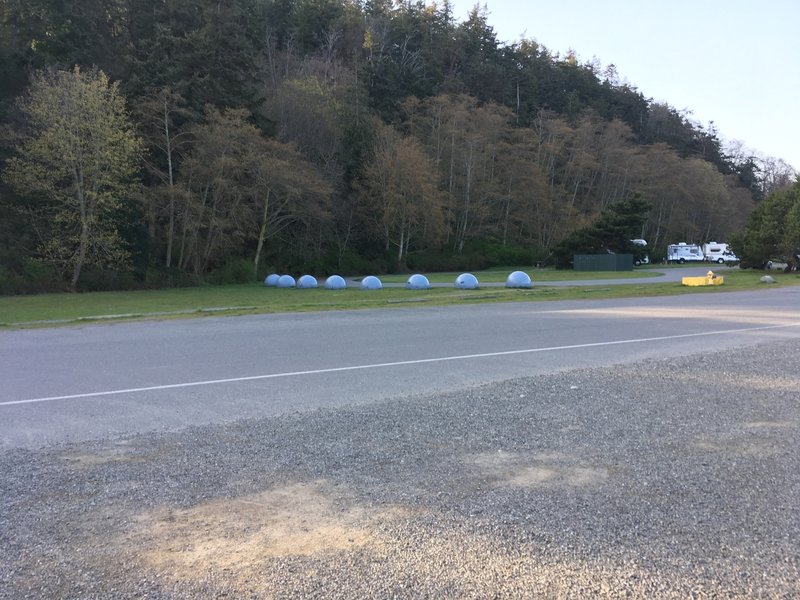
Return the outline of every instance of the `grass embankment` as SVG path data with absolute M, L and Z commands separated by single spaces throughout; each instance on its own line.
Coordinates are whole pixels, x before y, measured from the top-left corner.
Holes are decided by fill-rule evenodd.
M 621 279 L 647 278 L 660 276 L 660 272 L 649 270 L 639 270 L 624 272 L 583 272 L 568 270 L 544 269 L 534 269 L 523 267 L 503 267 L 474 272 L 480 283 L 504 283 L 511 272 L 519 269 L 529 274 L 534 282 L 539 281 L 562 281 L 585 280 Z M 445 283 L 452 284 L 461 272 L 443 272 L 439 273 L 425 274 L 431 283 Z M 411 274 L 380 275 L 381 281 L 385 283 L 405 283 Z
M 710 293 L 766 288 L 759 280 L 763 273 L 759 271 L 725 271 L 725 284 L 721 286 L 688 288 L 676 283 L 647 282 L 617 285 L 577 285 L 566 287 L 549 287 L 536 281 L 576 280 L 580 274 L 571 271 L 529 270 L 535 282 L 532 289 L 507 289 L 503 287 L 487 287 L 477 290 L 458 290 L 448 287 L 417 291 L 401 288 L 385 288 L 375 291 L 362 291 L 355 286 L 339 291 L 320 289 L 303 290 L 267 288 L 259 283 L 127 292 L 105 292 L 78 294 L 47 294 L 31 296 L 0 297 L 0 327 L 10 328 L 48 326 L 57 324 L 119 320 L 196 317 L 206 315 L 227 315 L 338 310 L 408 306 L 519 301 L 572 300 Z M 476 273 L 481 283 L 504 282 L 510 269 Z M 776 274 L 777 286 L 800 284 L 800 274 Z M 583 273 L 587 279 L 628 278 L 632 273 Z M 429 276 L 430 281 L 452 283 L 456 274 L 436 274 Z M 405 282 L 408 275 L 382 278 L 385 282 Z M 635 271 L 634 276 L 657 276 L 655 271 Z

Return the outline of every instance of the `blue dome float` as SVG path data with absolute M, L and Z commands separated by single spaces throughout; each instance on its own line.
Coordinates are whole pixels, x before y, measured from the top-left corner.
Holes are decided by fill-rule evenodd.
M 430 288 L 430 283 L 427 277 L 421 274 L 413 274 L 408 280 L 406 286 L 407 289 L 418 290 L 426 290 Z
M 532 283 L 531 279 L 529 275 L 521 271 L 515 271 L 510 274 L 507 279 L 506 284 L 506 288 L 532 288 Z
M 470 290 L 479 288 L 479 283 L 477 278 L 473 274 L 469 273 L 463 273 L 456 278 L 455 283 L 455 288 L 460 289 L 466 289 Z
M 318 287 L 318 281 L 314 276 L 310 275 L 303 275 L 298 279 L 297 284 L 297 289 L 313 289 Z
M 264 282 L 265 286 L 270 287 L 276 287 L 280 277 L 277 273 L 272 273 L 266 277 Z
M 324 286 L 326 289 L 333 290 L 341 290 L 346 288 L 346 281 L 341 276 L 337 275 L 332 275 L 326 279 Z
M 382 288 L 382 284 L 379 278 L 374 276 L 367 276 L 361 281 L 360 288 L 363 290 L 378 290 Z
M 290 275 L 281 275 L 277 283 L 277 288 L 293 288 L 296 286 L 296 282 L 294 278 Z

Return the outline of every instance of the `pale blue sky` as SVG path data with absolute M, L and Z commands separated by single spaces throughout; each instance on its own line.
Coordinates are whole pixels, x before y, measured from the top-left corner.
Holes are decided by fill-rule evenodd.
M 677 0 L 656 2 L 649 0 L 577 0 L 570 2 L 547 0 L 484 0 L 476 4 L 488 7 L 488 20 L 501 42 L 511 43 L 523 37 L 534 39 L 552 51 L 563 54 L 573 48 L 582 63 L 597 57 L 605 68 L 613 62 L 621 79 L 635 86 L 645 97 L 691 111 L 691 119 L 705 126 L 713 120 L 719 136 L 725 142 L 740 141 L 749 149 L 763 155 L 781 158 L 800 171 L 800 0 Z M 456 19 L 463 22 L 476 2 L 472 0 L 451 0 Z

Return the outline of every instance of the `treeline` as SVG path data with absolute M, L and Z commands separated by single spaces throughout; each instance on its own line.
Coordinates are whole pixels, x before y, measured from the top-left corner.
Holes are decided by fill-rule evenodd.
M 201 281 L 247 280 L 271 271 L 328 273 L 381 272 L 402 269 L 475 269 L 496 262 L 547 261 L 554 247 L 570 233 L 592 222 L 608 205 L 637 195 L 651 207 L 641 233 L 656 252 L 671 242 L 722 239 L 740 229 L 761 199 L 791 182 L 794 174 L 782 160 L 752 156 L 742 148 L 724 149 L 712 126 L 703 127 L 673 107 L 652 102 L 631 85 L 619 81 L 613 68 L 558 55 L 529 39 L 502 45 L 479 7 L 459 22 L 448 3 L 335 0 L 202 0 L 191 3 L 156 0 L 33 0 L 0 3 L 0 117 L 3 145 L 0 168 L 0 292 L 157 286 Z

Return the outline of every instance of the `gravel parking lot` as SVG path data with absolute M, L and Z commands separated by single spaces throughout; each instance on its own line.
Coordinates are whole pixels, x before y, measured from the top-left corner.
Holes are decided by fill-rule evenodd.
M 0 454 L 0 598 L 8 598 L 568 598 L 596 597 L 677 598 L 797 598 L 800 593 L 800 340 L 727 352 L 515 380 L 474 389 L 280 417 L 33 450 L 17 449 Z

